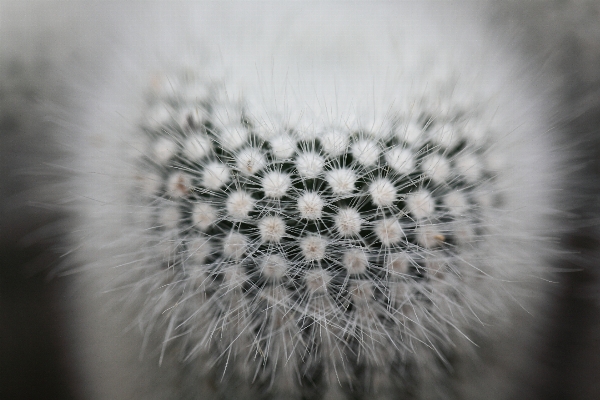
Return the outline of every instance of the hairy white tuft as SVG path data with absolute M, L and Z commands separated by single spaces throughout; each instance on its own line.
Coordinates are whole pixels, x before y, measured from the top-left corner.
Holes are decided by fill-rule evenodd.
M 343 266 L 347 269 L 349 275 L 356 275 L 365 273 L 367 269 L 368 265 L 368 261 L 367 257 L 365 253 L 362 249 L 350 249 L 343 254 L 342 261 Z
M 380 178 L 371 183 L 369 187 L 369 192 L 372 201 L 376 206 L 381 207 L 389 206 L 393 205 L 397 198 L 397 191 L 392 182 L 385 178 Z
M 226 201 L 226 207 L 228 214 L 232 216 L 234 219 L 241 220 L 247 219 L 249 217 L 249 213 L 253 210 L 255 202 L 249 193 L 242 191 L 231 192 Z
M 314 192 L 307 192 L 300 196 L 297 203 L 297 207 L 301 217 L 306 219 L 313 220 L 321 218 L 324 205 L 324 201 L 318 193 Z
M 261 237 L 264 242 L 278 242 L 282 239 L 285 234 L 285 224 L 284 220 L 280 217 L 276 216 L 269 216 L 261 219 L 258 225 L 259 227 Z
M 206 165 L 202 173 L 201 185 L 208 189 L 216 190 L 227 184 L 230 180 L 230 169 L 222 163 L 216 162 L 212 162 Z
M 236 232 L 232 232 L 224 239 L 223 244 L 223 253 L 226 257 L 230 257 L 236 259 L 242 258 L 247 249 L 248 244 L 248 240 L 245 236 L 241 234 Z
M 360 140 L 352 145 L 352 154 L 355 159 L 361 164 L 367 166 L 371 166 L 375 164 L 378 160 L 380 155 L 380 151 L 379 147 L 376 142 L 369 140 Z
M 315 178 L 320 175 L 323 169 L 325 163 L 323 157 L 314 152 L 305 152 L 298 155 L 296 161 L 296 167 L 299 174 L 305 178 Z
M 291 180 L 288 174 L 283 173 L 274 171 L 268 173 L 263 177 L 262 182 L 262 189 L 267 197 L 279 199 L 285 195 L 289 189 L 291 185 Z
M 196 226 L 202 231 L 206 231 L 212 225 L 216 222 L 218 217 L 218 213 L 217 209 L 213 206 L 206 203 L 201 202 L 194 205 L 192 212 L 192 220 L 195 226 Z
M 342 208 L 337 213 L 334 220 L 336 229 L 341 236 L 355 236 L 359 234 L 362 226 L 363 220 L 362 220 L 359 212 L 354 209 L 350 208 Z
M 350 169 L 344 168 L 339 169 L 335 169 L 326 173 L 326 179 L 334 194 L 339 195 L 347 195 L 353 192 L 355 188 L 355 184 L 357 179 L 356 174 Z
M 260 150 L 253 148 L 247 148 L 240 151 L 237 157 L 237 166 L 242 173 L 246 175 L 253 175 L 263 169 L 266 165 L 266 160 L 264 156 Z
M 304 238 L 300 240 L 300 247 L 303 255 L 306 260 L 311 261 L 317 261 L 321 260 L 325 257 L 326 253 L 326 248 L 329 241 L 324 237 L 315 235 L 311 235 Z

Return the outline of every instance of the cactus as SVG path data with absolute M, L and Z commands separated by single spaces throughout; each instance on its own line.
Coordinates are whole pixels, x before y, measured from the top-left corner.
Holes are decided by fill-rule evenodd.
M 146 114 L 139 128 L 146 138 L 146 151 L 137 162 L 141 185 L 135 204 L 151 210 L 144 221 L 150 256 L 146 266 L 157 274 L 147 302 L 145 321 L 165 319 L 169 327 L 165 343 L 170 337 L 185 336 L 188 363 L 208 354 L 213 363 L 221 364 L 223 376 L 234 375 L 269 392 L 310 392 L 338 384 L 351 393 L 372 386 L 375 376 L 399 368 L 421 368 L 422 351 L 436 353 L 445 363 L 463 324 L 472 324 L 479 318 L 474 309 L 478 307 L 468 286 L 486 281 L 481 242 L 488 240 L 487 218 L 503 205 L 495 184 L 497 172 L 487 159 L 492 138 L 473 105 L 443 113 L 435 109 L 389 111 L 384 120 L 366 126 L 357 118 L 342 125 L 298 128 L 287 119 L 270 116 L 268 125 L 244 101 L 230 102 L 221 85 L 184 74 L 168 81 L 177 89 L 150 92 Z M 166 302 L 157 307 L 156 299 Z
M 529 86 L 533 76 L 476 26 L 477 14 L 466 11 L 457 24 L 453 7 L 392 5 L 323 5 L 324 21 L 296 4 L 265 6 L 241 4 L 190 7 L 193 21 L 183 17 L 188 11 L 169 4 L 174 19 L 161 28 L 162 6 L 141 4 L 106 14 L 122 44 L 105 38 L 106 26 L 96 27 L 106 47 L 90 39 L 89 70 L 72 88 L 84 111 L 72 112 L 61 141 L 73 150 L 70 212 L 77 217 L 71 233 L 70 262 L 83 270 L 76 278 L 75 348 L 93 398 L 371 398 L 462 398 L 468 386 L 499 374 L 484 372 L 478 357 L 505 340 L 516 365 L 522 354 L 520 341 L 530 330 L 515 332 L 517 308 L 536 309 L 529 295 L 537 292 L 548 271 L 544 256 L 552 253 L 546 233 L 558 231 L 550 213 L 560 160 L 550 159 L 545 100 Z M 276 33 L 283 16 L 293 21 L 280 38 Z M 153 60 L 154 47 L 164 57 Z M 106 56 L 92 51 L 107 48 Z

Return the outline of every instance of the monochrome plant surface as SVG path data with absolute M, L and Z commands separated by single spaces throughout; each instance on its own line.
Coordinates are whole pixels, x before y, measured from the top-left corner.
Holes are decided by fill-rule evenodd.
M 553 198 L 562 181 L 562 155 L 555 151 L 543 77 L 511 52 L 508 40 L 481 28 L 480 10 L 462 6 L 325 3 L 305 10 L 299 3 L 227 3 L 110 5 L 72 13 L 82 33 L 53 62 L 61 64 L 61 79 L 75 106 L 57 113 L 62 130 L 57 140 L 70 155 L 61 161 L 69 182 L 56 188 L 70 217 L 64 272 L 72 275 L 72 346 L 89 398 L 266 398 L 305 399 L 486 398 L 503 395 L 508 376 L 501 373 L 527 359 L 524 345 L 532 331 L 522 314 L 535 314 L 550 272 L 546 258 L 555 252 L 553 239 L 560 230 Z M 82 65 L 74 72 L 66 65 L 72 55 Z

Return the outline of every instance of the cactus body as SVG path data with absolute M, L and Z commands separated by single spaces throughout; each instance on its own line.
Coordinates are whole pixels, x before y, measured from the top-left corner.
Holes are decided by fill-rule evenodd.
M 83 365 L 95 396 L 107 398 L 205 398 L 209 396 L 261 398 L 397 398 L 443 398 L 467 396 L 470 378 L 460 374 L 477 364 L 478 346 L 509 334 L 515 325 L 514 309 L 531 305 L 528 293 L 540 291 L 537 282 L 548 273 L 543 256 L 549 249 L 547 237 L 557 160 L 550 160 L 545 99 L 531 91 L 531 73 L 505 53 L 504 47 L 477 26 L 477 13 L 417 6 L 323 5 L 308 12 L 297 4 L 271 6 L 234 3 L 221 7 L 124 7 L 105 16 L 117 29 L 115 34 L 123 43 L 116 44 L 92 81 L 77 89 L 86 110 L 73 133 L 76 175 L 71 184 L 78 216 L 73 234 L 73 262 L 84 267 L 79 281 L 86 292 L 104 294 L 84 300 L 78 307 Z M 107 362 L 91 363 L 93 353 Z M 519 338 L 508 347 L 518 352 Z

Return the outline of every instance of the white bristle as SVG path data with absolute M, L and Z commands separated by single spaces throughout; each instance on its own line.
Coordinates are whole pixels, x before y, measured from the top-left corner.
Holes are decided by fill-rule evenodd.
M 306 178 L 315 178 L 319 176 L 323 170 L 325 162 L 323 158 L 316 153 L 312 152 L 303 152 L 298 155 L 296 159 L 296 167 L 299 174 Z
M 407 206 L 407 210 L 414 218 L 418 219 L 422 219 L 430 217 L 434 213 L 435 209 L 435 201 L 430 192 L 426 190 L 418 190 L 418 191 L 411 193 L 407 195 L 405 201 Z
M 250 194 L 245 191 L 236 191 L 231 193 L 228 197 L 226 201 L 226 207 L 228 214 L 232 217 L 237 220 L 243 220 L 248 218 L 250 213 L 254 207 L 255 201 Z
M 308 290 L 311 294 L 326 293 L 328 289 L 328 286 L 332 278 L 331 277 L 328 272 L 322 269 L 316 269 L 307 271 L 304 277 L 305 282 Z
M 434 182 L 438 183 L 442 183 L 446 181 L 450 175 L 450 165 L 448 161 L 444 156 L 437 154 L 432 154 L 425 157 L 421 164 L 421 167 L 426 175 L 430 177 Z
M 208 239 L 204 235 L 196 238 L 191 239 L 187 244 L 188 252 L 188 256 L 187 263 L 193 264 L 194 266 L 198 266 L 204 264 L 207 259 L 211 255 L 213 251 L 213 247 Z
M 271 255 L 264 257 L 261 263 L 261 274 L 267 278 L 271 280 L 277 281 L 281 279 L 285 274 L 287 270 L 288 266 L 287 262 L 281 255 L 272 254 Z
M 267 197 L 278 199 L 282 198 L 287 192 L 291 186 L 291 180 L 288 174 L 276 171 L 271 171 L 265 175 L 262 179 L 262 189 Z
M 213 190 L 217 190 L 226 185 L 230 180 L 230 169 L 225 165 L 221 163 L 217 162 L 212 162 L 204 167 L 202 174 L 202 178 L 201 183 L 203 187 Z
M 294 139 L 290 136 L 286 134 L 282 134 L 274 137 L 269 141 L 271 146 L 272 152 L 275 157 L 279 159 L 287 159 L 291 158 L 294 154 L 296 150 L 296 143 Z
M 466 197 L 463 193 L 456 190 L 453 190 L 446 194 L 444 198 L 444 203 L 448 210 L 451 215 L 460 216 L 465 214 L 469 209 L 469 205 L 468 201 Z
M 415 167 L 415 162 L 413 153 L 409 149 L 405 149 L 397 147 L 388 150 L 385 154 L 385 158 L 388 165 L 396 172 L 400 174 L 408 174 L 414 171 Z
M 266 161 L 265 157 L 261 151 L 255 148 L 247 148 L 241 150 L 237 156 L 237 167 L 243 174 L 248 175 L 253 175 L 262 170 L 266 165 Z
M 325 205 L 323 200 L 319 194 L 315 192 L 308 192 L 300 196 L 297 202 L 297 207 L 301 217 L 305 219 L 313 220 L 321 218 L 324 205 Z
M 322 134 L 319 138 L 322 147 L 325 152 L 326 153 L 331 156 L 336 156 L 341 154 L 346 151 L 349 143 L 349 138 L 347 133 L 342 131 L 333 129 L 334 130 L 329 130 Z
M 442 244 L 445 240 L 445 236 L 436 225 L 422 225 L 417 228 L 417 242 L 422 246 L 429 249 L 436 247 Z
M 368 261 L 367 256 L 362 249 L 350 249 L 343 254 L 342 260 L 342 264 L 347 271 L 349 275 L 356 275 L 365 273 L 367 269 L 368 265 Z
M 189 194 L 191 189 L 192 183 L 191 177 L 187 174 L 182 172 L 176 172 L 169 177 L 167 181 L 167 193 L 170 197 L 175 199 L 183 197 Z
M 336 169 L 329 171 L 326 175 L 326 179 L 334 194 L 339 195 L 349 195 L 354 191 L 355 187 L 355 183 L 357 179 L 356 175 L 351 169 L 345 168 Z
M 248 241 L 246 237 L 242 234 L 236 232 L 232 232 L 224 239 L 223 244 L 223 255 L 231 258 L 238 259 L 242 258 L 247 249 Z
M 317 261 L 321 260 L 325 257 L 326 253 L 326 249 L 328 242 L 326 238 L 320 236 L 312 235 L 304 238 L 300 239 L 300 248 L 305 259 L 309 261 Z
M 154 144 L 152 153 L 153 155 L 153 161 L 161 165 L 165 164 L 172 158 L 176 155 L 178 148 L 178 144 L 172 139 L 168 137 L 161 138 Z
M 258 225 L 262 241 L 267 242 L 278 242 L 282 239 L 285 234 L 285 224 L 284 220 L 280 217 L 276 216 L 269 216 L 261 219 Z
M 369 185 L 369 193 L 371 197 L 372 201 L 376 206 L 381 207 L 389 206 L 393 205 L 397 198 L 397 191 L 392 182 L 385 178 L 381 178 L 376 180 Z
M 339 234 L 344 237 L 359 235 L 363 221 L 359 213 L 359 212 L 354 209 L 350 208 L 342 208 L 337 213 L 334 220 L 335 226 Z
M 396 244 L 398 244 L 406 239 L 405 234 L 398 220 L 394 218 L 386 218 L 388 219 L 383 219 L 377 222 L 374 227 L 374 231 L 377 237 L 381 242 L 385 246 L 390 246 Z
M 217 209 L 213 206 L 209 204 L 200 202 L 194 205 L 192 212 L 192 221 L 200 230 L 205 231 L 209 228 L 216 222 L 218 217 L 218 213 Z
M 380 153 L 380 149 L 375 141 L 368 140 L 364 139 L 357 142 L 352 145 L 352 155 L 356 160 L 356 161 L 365 166 L 372 166 L 376 164 L 379 159 Z
M 183 145 L 183 151 L 184 155 L 194 161 L 198 161 L 210 154 L 212 149 L 211 140 L 204 134 L 194 134 L 185 141 Z

